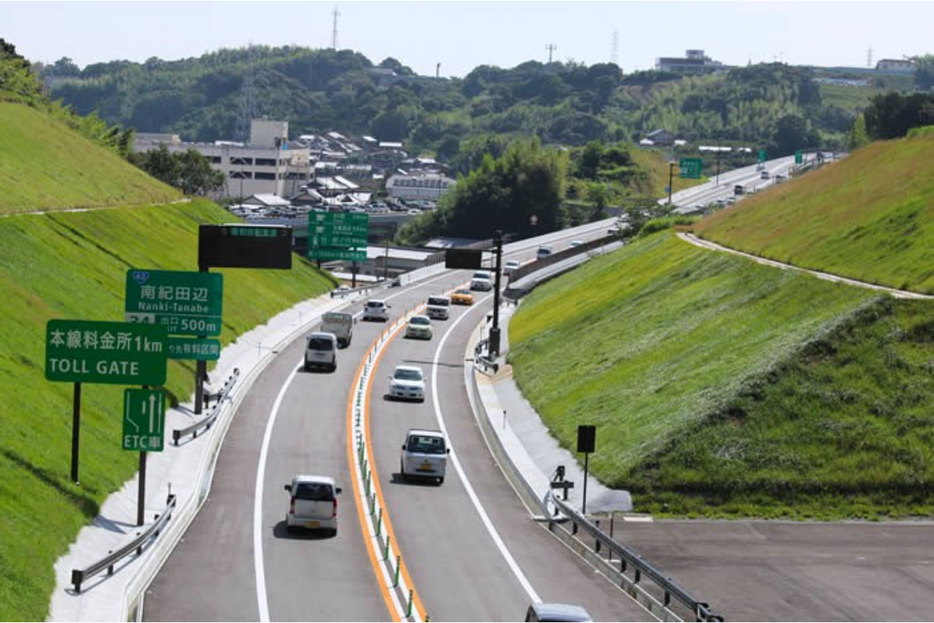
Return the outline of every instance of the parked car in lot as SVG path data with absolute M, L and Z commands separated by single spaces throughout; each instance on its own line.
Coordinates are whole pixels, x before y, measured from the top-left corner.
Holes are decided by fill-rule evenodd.
M 419 401 L 424 401 L 425 397 L 425 376 L 421 368 L 417 366 L 408 366 L 400 365 L 395 368 L 393 374 L 389 377 L 390 385 L 389 395 L 391 398 L 408 399 Z
M 490 291 L 493 287 L 492 274 L 488 271 L 476 271 L 473 275 L 470 284 L 470 290 L 485 291 Z
M 338 506 L 337 497 L 341 492 L 341 488 L 336 486 L 333 478 L 319 475 L 296 475 L 289 484 L 284 485 L 284 489 L 290 493 L 290 503 L 286 518 L 288 531 L 298 528 L 329 531 L 332 535 L 336 535 L 338 528 Z
M 362 318 L 365 320 L 373 320 L 388 321 L 388 309 L 391 307 L 384 302 L 386 301 L 374 299 L 366 302 L 364 306 Z
M 414 315 L 409 320 L 406 327 L 405 338 L 431 339 L 433 335 L 430 318 L 425 315 Z
M 430 296 L 427 300 L 426 309 L 426 313 L 428 317 L 434 320 L 447 320 L 449 317 L 449 311 L 451 303 L 451 299 L 446 296 Z
M 451 297 L 452 304 L 463 305 L 472 305 L 474 301 L 474 297 L 469 289 L 462 288 L 454 291 Z
M 407 433 L 400 460 L 400 475 L 403 481 L 409 478 L 429 478 L 436 479 L 441 485 L 445 479 L 447 456 L 451 450 L 447 446 L 445 435 L 438 430 L 410 429 Z
M 309 371 L 314 368 L 323 368 L 332 371 L 336 370 L 336 354 L 338 346 L 338 342 L 336 337 L 333 333 L 321 332 L 314 332 L 306 337 L 306 345 L 304 359 L 304 370 Z

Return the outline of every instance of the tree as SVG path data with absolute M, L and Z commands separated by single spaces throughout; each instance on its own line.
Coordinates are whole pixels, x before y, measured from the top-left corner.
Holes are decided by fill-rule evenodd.
M 934 55 L 924 55 L 915 58 L 916 67 L 915 76 L 914 76 L 916 88 L 922 91 L 927 91 L 934 87 Z
M 869 138 L 867 134 L 865 117 L 861 114 L 859 114 L 854 122 L 852 127 L 847 136 L 847 149 L 851 151 L 859 148 L 869 143 Z
M 906 97 L 896 93 L 875 96 L 864 113 L 867 134 L 874 139 L 893 139 L 905 136 L 911 128 L 934 124 L 934 94 L 925 94 L 917 93 Z
M 209 160 L 194 148 L 183 152 L 170 152 L 165 145 L 160 145 L 157 149 L 146 152 L 133 154 L 130 159 L 131 162 L 154 177 L 181 190 L 187 195 L 203 196 L 223 188 L 225 181 L 224 174 L 211 168 Z
M 784 115 L 777 123 L 775 132 L 773 136 L 773 143 L 775 147 L 776 155 L 788 155 L 807 146 L 808 138 L 807 124 L 804 118 L 798 115 Z
M 603 145 L 598 141 L 591 141 L 582 149 L 577 165 L 577 176 L 584 179 L 596 180 L 598 171 L 600 166 L 601 157 L 603 153 Z

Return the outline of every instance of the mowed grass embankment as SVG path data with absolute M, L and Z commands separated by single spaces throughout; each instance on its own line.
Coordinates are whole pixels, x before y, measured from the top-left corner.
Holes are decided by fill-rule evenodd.
M 633 160 L 647 173 L 646 191 L 650 196 L 660 198 L 667 197 L 666 189 L 669 183 L 669 164 L 658 151 L 633 148 L 631 152 Z M 697 179 L 681 178 L 676 166 L 672 178 L 672 192 L 676 193 L 691 187 L 708 182 L 710 178 L 704 177 Z
M 90 208 L 165 203 L 183 198 L 181 193 L 128 164 L 117 155 L 91 142 L 48 115 L 22 104 L 0 102 L 0 215 L 75 208 Z
M 934 419 L 934 303 L 885 297 L 877 300 L 841 326 L 767 374 L 757 375 L 746 387 L 690 434 L 676 436 L 668 446 L 632 469 L 627 484 L 640 511 L 661 515 L 814 519 L 931 517 L 934 513 Z
M 70 483 L 72 384 L 47 382 L 44 377 L 45 329 L 48 319 L 123 320 L 125 276 L 127 268 L 197 270 L 198 224 L 228 222 L 231 215 L 209 201 L 195 200 L 189 203 L 162 206 L 16 216 L 0 219 L 0 311 L 4 328 L 0 335 L 0 391 L 4 398 L 0 425 L 0 620 L 45 620 L 54 583 L 53 564 L 70 546 L 81 527 L 93 519 L 106 496 L 132 477 L 137 467 L 137 454 L 120 450 L 122 386 L 85 385 L 82 390 L 80 486 Z M 212 269 L 224 274 L 224 325 L 221 339 L 225 344 L 291 305 L 326 292 L 336 283 L 296 256 L 292 270 Z M 193 389 L 194 362 L 169 361 L 167 387 L 174 400 L 187 400 Z
M 510 357 L 517 383 L 561 444 L 574 451 L 578 424 L 597 425 L 597 451 L 589 458 L 592 471 L 607 486 L 627 488 L 633 470 L 682 435 L 689 435 L 712 415 L 727 407 L 755 376 L 768 373 L 871 302 L 874 295 L 866 290 L 822 281 L 800 273 L 775 269 L 724 253 L 712 253 L 681 241 L 669 230 L 639 240 L 536 289 L 521 306 L 510 324 Z
M 845 159 L 751 197 L 709 217 L 694 226 L 695 233 L 702 237 L 733 248 L 772 259 L 876 284 L 934 295 L 934 137 L 931 133 L 917 132 L 915 136 L 893 141 L 876 142 L 856 151 Z

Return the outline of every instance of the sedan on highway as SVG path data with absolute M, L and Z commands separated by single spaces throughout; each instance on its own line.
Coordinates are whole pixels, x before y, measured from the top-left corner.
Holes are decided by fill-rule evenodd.
M 290 505 L 286 516 L 287 528 L 290 532 L 297 528 L 327 530 L 332 536 L 337 534 L 338 503 L 337 497 L 341 492 L 341 487 L 336 487 L 333 478 L 317 475 L 296 475 L 290 484 L 286 484 L 284 488 L 290 495 Z
M 451 297 L 452 304 L 463 305 L 472 305 L 474 301 L 474 297 L 471 291 L 464 288 L 455 290 Z
M 425 315 L 414 315 L 408 321 L 405 333 L 405 338 L 414 338 L 431 340 L 433 335 L 430 318 Z
M 425 398 L 425 376 L 422 369 L 416 366 L 407 366 L 401 365 L 396 367 L 393 373 L 389 378 L 390 383 L 389 392 L 389 397 L 395 399 L 405 399 L 423 402 Z

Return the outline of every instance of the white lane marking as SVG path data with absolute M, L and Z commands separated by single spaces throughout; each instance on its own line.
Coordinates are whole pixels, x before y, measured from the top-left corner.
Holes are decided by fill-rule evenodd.
M 459 461 L 456 451 L 452 447 L 450 457 L 451 461 L 484 525 L 511 570 L 531 601 L 540 602 L 540 598 L 509 551 L 506 545 L 498 533 L 469 481 Z M 453 322 L 442 338 L 435 352 L 432 367 L 432 390 L 433 404 L 439 428 L 450 441 L 441 410 L 437 390 L 438 364 L 441 352 L 447 339 L 459 322 L 478 306 L 473 308 Z M 491 294 L 481 300 L 481 303 L 490 299 L 493 295 Z
M 281 404 L 287 390 L 299 371 L 303 358 L 287 378 L 275 400 L 266 427 L 257 468 L 254 505 L 254 532 L 253 536 L 254 554 L 254 563 L 259 614 L 259 621 L 266 623 L 270 621 L 266 588 L 262 541 L 262 508 L 263 486 L 267 456 L 273 429 Z

